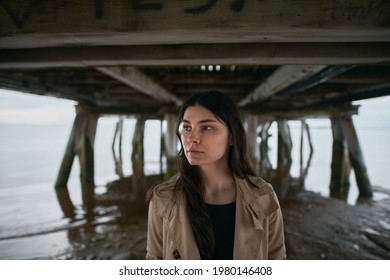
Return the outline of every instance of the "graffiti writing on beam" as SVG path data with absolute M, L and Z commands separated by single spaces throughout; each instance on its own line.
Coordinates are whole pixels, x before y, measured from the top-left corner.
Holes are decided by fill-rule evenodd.
M 319 8 L 321 12 L 328 13 L 333 21 L 344 20 L 373 20 L 380 21 L 387 16 L 386 12 L 388 5 L 388 0 L 370 0 L 364 1 L 340 0 L 331 0 L 328 7 Z M 54 1 L 44 0 L 17 1 L 11 0 L 0 0 L 0 7 L 9 17 L 16 27 L 23 28 L 24 24 L 32 18 L 35 13 L 46 15 L 45 11 L 49 9 L 52 11 L 57 11 L 64 7 L 75 6 L 71 0 Z M 188 3 L 179 0 L 183 13 L 195 15 L 198 14 L 206 13 L 214 8 L 218 2 L 218 0 L 199 0 Z M 164 9 L 164 0 L 127 0 L 133 10 L 140 13 L 146 11 L 160 11 Z M 232 12 L 239 13 L 245 8 L 246 0 L 219 0 L 219 2 L 228 7 Z M 104 13 L 106 0 L 90 0 L 94 5 L 94 14 L 95 18 L 100 19 L 104 18 Z M 52 13 L 55 17 L 56 12 Z
M 38 0 L 34 0 L 32 1 L 25 7 L 20 15 L 12 9 L 8 2 L 4 0 L 0 0 L 0 5 L 6 12 L 8 14 L 15 25 L 16 26 L 20 28 L 23 27 L 25 21 L 27 21 L 31 16 L 33 12 L 34 8 L 38 2 Z
M 149 2 L 151 1 L 146 2 L 142 0 L 132 0 L 132 6 L 135 11 L 156 10 L 160 10 L 164 7 L 162 2 Z M 204 13 L 208 11 L 213 8 L 214 5 L 216 4 L 217 0 L 209 0 L 207 1 L 199 1 L 202 2 L 198 6 L 186 7 L 182 10 L 186 13 L 191 14 L 199 14 Z M 245 0 L 233 0 L 235 1 L 230 1 L 229 6 L 234 12 L 239 12 L 243 9 L 245 2 Z
M 33 0 L 25 6 L 15 8 L 15 3 L 11 4 L 14 1 L 8 0 L 0 0 L 0 5 L 9 16 L 16 27 L 22 28 L 27 21 L 31 18 L 34 12 L 42 12 L 41 8 L 47 8 L 47 5 L 54 5 L 54 10 L 59 9 L 63 6 L 70 5 L 68 1 L 61 1 L 53 3 L 46 1 Z M 134 11 L 139 12 L 151 10 L 158 11 L 163 10 L 163 1 L 129 0 L 131 2 L 131 6 Z M 199 14 L 207 12 L 214 7 L 218 0 L 208 0 L 206 1 L 199 1 L 199 4 L 191 7 L 183 7 L 183 12 L 189 14 Z M 104 17 L 104 0 L 94 0 L 94 13 L 96 18 L 100 19 Z M 223 2 L 228 4 L 231 10 L 235 12 L 239 12 L 244 8 L 245 0 L 232 0 L 228 2 Z

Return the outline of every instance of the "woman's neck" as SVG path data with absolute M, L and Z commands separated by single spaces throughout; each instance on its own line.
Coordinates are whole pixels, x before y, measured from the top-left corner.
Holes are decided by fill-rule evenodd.
M 214 166 L 200 167 L 200 172 L 204 186 L 205 192 L 204 194 L 205 198 L 205 202 L 211 204 L 226 204 L 235 201 L 236 195 L 236 187 L 234 177 L 232 173 L 226 165 L 225 169 L 215 165 Z

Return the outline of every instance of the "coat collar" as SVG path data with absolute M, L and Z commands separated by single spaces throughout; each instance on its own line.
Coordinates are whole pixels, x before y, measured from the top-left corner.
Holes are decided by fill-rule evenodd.
M 279 206 L 273 195 L 274 193 L 272 186 L 261 178 L 253 176 L 249 176 L 247 180 L 235 176 L 235 179 L 237 187 L 237 201 L 241 199 L 243 200 L 243 204 L 247 205 L 251 209 L 258 219 L 262 220 L 268 216 L 279 208 Z

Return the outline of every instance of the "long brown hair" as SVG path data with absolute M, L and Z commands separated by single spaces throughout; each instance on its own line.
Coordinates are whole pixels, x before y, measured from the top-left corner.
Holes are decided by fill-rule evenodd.
M 176 132 L 181 144 L 181 148 L 178 155 L 178 164 L 179 178 L 176 184 L 176 188 L 182 188 L 185 193 L 187 201 L 187 208 L 191 224 L 201 257 L 203 259 L 210 259 L 214 249 L 214 240 L 212 228 L 206 212 L 204 201 L 204 186 L 202 182 L 198 167 L 190 165 L 184 153 L 183 144 L 181 140 L 180 126 L 186 109 L 191 106 L 199 105 L 209 110 L 222 122 L 226 125 L 232 137 L 233 142 L 228 152 L 228 165 L 232 173 L 236 176 L 241 178 L 245 178 L 250 175 L 255 175 L 254 171 L 248 150 L 244 127 L 238 109 L 232 100 L 225 95 L 219 92 L 205 92 L 198 93 L 190 97 L 182 106 L 178 115 Z

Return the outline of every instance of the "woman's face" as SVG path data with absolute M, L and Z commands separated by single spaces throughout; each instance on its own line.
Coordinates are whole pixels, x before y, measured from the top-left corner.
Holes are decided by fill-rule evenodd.
M 209 110 L 199 105 L 187 107 L 181 125 L 181 139 L 186 157 L 191 165 L 195 165 L 204 166 L 212 164 L 223 164 L 224 167 L 227 162 L 227 154 L 229 147 L 230 134 L 226 125 L 222 122 Z

